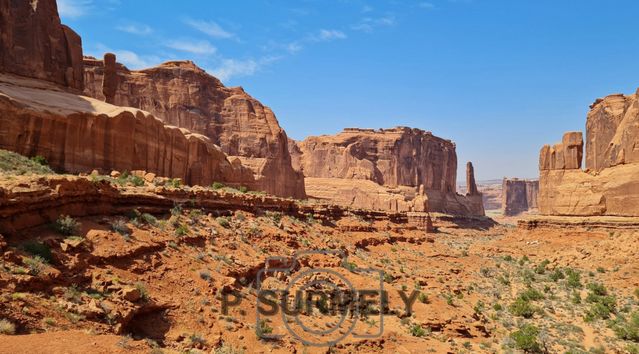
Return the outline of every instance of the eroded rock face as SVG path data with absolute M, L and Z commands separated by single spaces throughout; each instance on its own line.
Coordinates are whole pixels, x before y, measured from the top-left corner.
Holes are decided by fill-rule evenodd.
M 537 202 L 539 190 L 539 181 L 516 179 L 512 179 L 504 178 L 502 189 L 502 204 L 505 216 L 514 216 L 538 207 Z
M 83 90 L 83 67 L 81 38 L 72 30 L 66 26 L 61 24 L 55 0 L 19 1 L 0 1 L 0 71 L 17 75 L 44 80 L 79 90 Z
M 639 90 L 635 94 L 627 96 L 619 94 L 609 96 L 598 100 L 592 105 L 587 117 L 586 134 L 586 169 L 597 171 L 613 166 L 629 163 L 639 163 Z
M 474 175 L 474 168 L 472 164 L 472 162 L 467 162 L 466 175 L 466 179 L 467 195 L 478 195 L 479 193 L 476 183 Z
M 252 172 L 237 161 L 230 162 L 222 151 L 206 137 L 180 128 L 166 125 L 148 113 L 137 109 L 114 106 L 97 100 L 63 91 L 42 81 L 11 76 L 0 75 L 0 148 L 17 152 L 26 156 L 43 155 L 53 168 L 73 173 L 88 172 L 98 168 L 104 171 L 141 169 L 163 176 L 180 178 L 188 184 L 210 185 L 214 181 L 220 181 L 237 186 L 254 184 Z
M 581 164 L 583 148 L 581 133 L 566 133 L 561 144 L 551 147 L 547 145 L 542 148 L 540 154 L 540 179 L 539 208 L 541 213 L 546 215 L 575 216 L 593 216 L 598 215 L 621 216 L 639 216 L 639 111 L 637 100 L 638 94 L 628 96 L 614 95 L 596 101 L 592 106 L 587 118 L 586 135 L 586 171 L 581 170 Z
M 190 61 L 180 61 L 168 62 L 153 68 L 137 71 L 131 71 L 119 64 L 115 65 L 115 75 L 103 61 L 85 57 L 85 94 L 101 100 L 110 100 L 113 91 L 112 99 L 114 104 L 138 108 L 150 112 L 166 123 L 177 126 L 208 137 L 213 143 L 219 145 L 231 159 L 236 158 L 254 171 L 255 182 L 247 187 L 251 189 L 263 190 L 276 195 L 303 198 L 305 195 L 302 175 L 293 170 L 287 145 L 288 141 L 285 131 L 281 128 L 273 112 L 249 95 L 241 88 L 227 88 L 217 79 L 210 75 Z
M 456 179 L 457 159 L 454 142 L 433 136 L 430 132 L 403 127 L 380 130 L 349 128 L 334 136 L 326 136 L 310 137 L 299 143 L 289 142 L 294 168 L 304 173 L 307 193 L 309 196 L 333 200 L 339 203 L 365 208 L 405 211 L 438 211 L 459 214 L 473 214 L 484 215 L 481 196 L 474 187 L 474 194 L 466 196 L 456 195 Z M 474 185 L 474 172 L 471 164 L 469 172 Z

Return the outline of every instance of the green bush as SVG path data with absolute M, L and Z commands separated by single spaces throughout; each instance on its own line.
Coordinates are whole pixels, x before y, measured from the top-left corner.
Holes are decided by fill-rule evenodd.
M 241 186 L 237 189 L 242 193 L 246 193 L 248 192 L 248 188 L 244 186 Z
M 549 276 L 552 281 L 556 282 L 561 279 L 564 279 L 565 277 L 565 276 L 561 269 L 555 269 Z
M 12 335 L 15 334 L 16 329 L 14 324 L 9 321 L 5 319 L 1 319 L 0 322 L 0 334 L 8 335 Z
M 33 241 L 26 243 L 23 247 L 25 251 L 35 256 L 40 257 L 47 262 L 51 262 L 53 258 L 52 253 L 50 248 L 47 244 Z
M 48 162 L 45 157 L 41 156 L 42 155 L 39 155 L 32 157 L 31 160 L 36 163 L 43 166 L 48 166 Z
M 229 228 L 230 226 L 230 222 L 228 218 L 224 217 L 218 217 L 216 220 L 219 225 L 225 228 Z
M 40 274 L 45 268 L 46 266 L 46 262 L 42 257 L 38 256 L 34 256 L 24 259 L 24 261 L 23 261 L 29 270 L 29 274 L 36 276 Z
M 531 324 L 526 324 L 522 326 L 517 331 L 513 332 L 510 336 L 514 343 L 515 348 L 523 351 L 527 353 L 541 353 L 543 352 L 541 344 L 538 341 L 539 329 Z
M 76 220 L 71 217 L 67 215 L 61 215 L 57 220 L 55 224 L 56 230 L 63 235 L 67 236 L 71 236 L 78 232 L 80 224 Z
M 178 222 L 175 226 L 175 235 L 179 237 L 185 236 L 189 234 L 189 232 L 190 232 L 188 228 L 185 224 Z
M 127 225 L 125 221 L 121 219 L 117 219 L 111 223 L 111 229 L 116 232 L 123 236 L 129 236 L 131 232 L 131 230 Z
M 539 312 L 539 309 L 534 306 L 530 304 L 530 302 L 520 297 L 518 297 L 509 307 L 509 312 L 515 316 L 520 316 L 526 318 L 532 318 L 535 313 Z
M 533 288 L 528 288 L 528 289 L 519 294 L 519 297 L 527 301 L 536 301 L 544 299 L 544 295 L 540 292 L 537 290 Z
M 566 282 L 567 286 L 571 288 L 582 288 L 583 286 L 581 283 L 581 278 L 580 274 L 572 269 L 568 268 L 570 269 L 566 269 L 566 273 L 565 271 L 567 277 Z
M 216 190 L 224 188 L 226 186 L 222 183 L 218 182 L 214 182 L 211 187 Z
M 141 220 L 148 225 L 155 226 L 159 225 L 158 224 L 158 220 L 152 215 L 147 213 L 143 213 L 140 217 Z
M 417 337 L 423 337 L 427 335 L 428 333 L 421 325 L 417 324 L 414 324 L 410 326 L 409 330 L 412 336 Z

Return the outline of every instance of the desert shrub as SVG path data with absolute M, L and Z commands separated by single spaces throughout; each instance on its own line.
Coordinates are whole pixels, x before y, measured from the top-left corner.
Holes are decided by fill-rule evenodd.
M 55 226 L 56 230 L 61 234 L 67 236 L 71 236 L 78 231 L 80 224 L 76 220 L 71 217 L 67 215 L 61 215 L 56 221 Z
M 130 235 L 131 231 L 131 230 L 127 225 L 125 221 L 121 219 L 117 219 L 110 224 L 112 230 L 123 236 L 129 237 L 128 236 Z
M 556 282 L 561 279 L 564 279 L 565 277 L 565 276 L 562 270 L 558 268 L 557 268 L 549 275 L 550 279 Z
M 262 319 L 262 321 L 261 319 L 256 327 L 256 333 L 258 337 L 262 337 L 264 334 L 268 334 L 272 333 L 273 329 L 273 328 L 269 326 L 268 322 L 266 320 Z
M 616 297 L 608 295 L 608 291 L 602 284 L 596 283 L 590 283 L 587 287 L 589 291 L 585 301 L 591 305 L 586 311 L 584 319 L 589 322 L 598 319 L 609 319 L 612 312 L 615 312 L 616 306 Z
M 420 292 L 420 294 L 418 296 L 418 300 L 422 303 L 427 304 L 429 303 L 429 299 L 427 294 L 422 292 Z
M 512 256 L 511 255 L 507 255 L 503 257 L 503 260 L 507 262 L 512 262 L 514 260 Z
M 241 186 L 237 189 L 242 193 L 246 193 L 248 192 L 248 188 L 244 186 Z
M 543 261 L 535 267 L 535 273 L 540 274 L 545 274 L 547 265 L 551 262 L 547 259 Z
M 29 274 L 36 276 L 37 275 L 41 273 L 46 267 L 46 262 L 42 257 L 38 256 L 34 256 L 24 259 L 24 261 L 23 261 L 29 270 Z
M 53 257 L 52 258 L 52 253 L 50 248 L 47 244 L 39 242 L 28 242 L 23 245 L 24 250 L 32 255 L 40 257 L 47 262 L 51 262 Z
M 139 219 L 147 225 L 156 226 L 158 225 L 158 220 L 153 215 L 146 213 L 142 213 L 144 214 L 141 214 Z
M 226 186 L 222 183 L 218 182 L 213 182 L 211 187 L 216 190 L 224 188 Z
M 201 279 L 208 281 L 211 279 L 211 274 L 209 270 L 204 269 L 199 271 L 199 275 Z
M 510 338 L 513 340 L 515 348 L 523 351 L 527 353 L 541 353 L 543 352 L 541 344 L 538 341 L 539 329 L 534 326 L 529 324 L 525 324 L 516 331 L 510 334 Z
M 206 341 L 202 335 L 195 333 L 189 336 L 189 342 L 191 346 L 204 346 L 206 345 Z
M 135 287 L 140 293 L 142 299 L 146 301 L 148 301 L 150 297 L 146 286 L 145 284 L 141 282 L 137 282 L 136 284 L 135 282 Z
M 42 155 L 39 155 L 32 157 L 31 160 L 32 161 L 38 164 L 43 166 L 47 166 L 48 164 L 48 162 L 45 157 L 41 156 Z
M 483 313 L 485 306 L 484 304 L 480 299 L 473 308 L 473 309 L 476 314 L 480 314 Z
M 16 329 L 14 324 L 9 321 L 5 319 L 1 319 L 0 322 L 0 334 L 8 335 L 12 335 L 15 334 Z
M 632 341 L 639 342 L 639 311 L 631 314 L 629 321 L 619 315 L 614 321 L 611 321 L 611 327 L 619 339 Z
M 499 303 L 495 303 L 493 306 L 493 309 L 496 311 L 501 311 L 503 310 L 503 306 Z
M 137 187 L 144 186 L 145 183 L 143 178 L 142 178 L 138 176 L 131 176 L 129 180 L 133 185 Z
M 566 285 L 571 288 L 582 288 L 583 286 L 581 282 L 581 278 L 580 274 L 576 271 L 572 269 L 568 268 L 565 272 L 567 278 L 566 279 Z
M 175 226 L 175 235 L 178 237 L 180 237 L 188 235 L 190 231 L 189 232 L 188 226 L 182 223 L 178 222 L 177 223 Z
M 282 213 L 276 212 L 272 212 L 268 211 L 270 212 L 266 212 L 266 217 L 267 217 L 273 221 L 273 223 L 277 225 L 280 224 L 282 217 Z
M 540 292 L 537 290 L 533 288 L 529 288 L 519 294 L 519 297 L 527 301 L 536 301 L 544 299 L 544 295 Z
M 181 180 L 176 178 L 172 178 L 167 180 L 166 185 L 167 186 L 169 187 L 178 189 L 181 188 L 182 184 Z
M 420 325 L 418 324 L 414 324 L 409 327 L 409 331 L 413 337 L 422 337 L 426 336 L 428 332 Z
M 213 354 L 245 354 L 245 350 L 239 349 L 225 343 L 224 343 L 219 347 L 214 349 L 212 353 Z
M 219 225 L 225 228 L 229 228 L 230 226 L 230 222 L 228 218 L 224 217 L 218 217 L 216 220 Z
M 19 154 L 5 150 L 0 149 L 0 172 L 14 175 L 35 174 L 41 175 L 44 174 L 56 174 L 46 164 L 46 159 L 42 158 L 28 158 Z M 41 164 L 40 162 L 45 162 L 45 164 Z
M 181 216 L 182 214 L 183 209 L 181 204 L 177 204 L 177 202 L 171 210 L 171 215 L 176 216 Z
M 509 312 L 515 316 L 520 316 L 526 318 L 532 318 L 535 313 L 540 310 L 534 306 L 530 304 L 530 302 L 520 297 L 518 297 L 509 307 Z

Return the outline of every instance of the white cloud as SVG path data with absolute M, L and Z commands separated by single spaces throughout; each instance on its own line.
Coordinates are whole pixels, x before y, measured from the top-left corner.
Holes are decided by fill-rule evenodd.
M 341 31 L 337 30 L 330 30 L 322 29 L 316 34 L 312 35 L 309 39 L 313 41 L 330 41 L 338 39 L 344 39 L 347 37 L 345 33 Z
M 116 29 L 125 32 L 137 35 L 142 35 L 142 36 L 150 34 L 154 31 L 152 29 L 150 26 L 146 25 L 128 24 L 129 25 L 125 25 L 117 26 Z
M 225 39 L 234 38 L 235 34 L 224 29 L 220 25 L 215 22 L 211 21 L 198 20 L 187 18 L 183 20 L 186 24 L 195 29 L 205 34 L 215 38 L 220 38 Z
M 87 14 L 91 8 L 92 4 L 92 0 L 58 0 L 58 11 L 61 17 L 71 18 L 73 19 L 81 17 Z
M 222 81 L 227 81 L 234 77 L 249 76 L 254 74 L 264 66 L 272 63 L 282 58 L 275 56 L 271 56 L 269 57 L 265 57 L 259 60 L 249 59 L 245 60 L 229 59 L 223 59 L 218 67 L 208 71 L 213 75 Z
M 95 50 L 87 54 L 98 58 L 102 58 L 104 54 L 108 52 L 116 55 L 116 61 L 124 64 L 127 68 L 137 70 L 156 66 L 164 61 L 160 57 L 153 55 L 140 55 L 130 50 L 116 49 L 112 49 L 100 43 L 95 46 Z
M 367 17 L 362 19 L 360 22 L 350 27 L 354 30 L 366 32 L 373 32 L 376 28 L 381 27 L 390 27 L 396 24 L 396 20 L 394 16 L 391 15 L 387 16 L 376 18 Z
M 217 48 L 210 44 L 208 41 L 204 40 L 197 41 L 181 39 L 182 40 L 172 40 L 165 43 L 166 46 L 172 49 L 199 55 L 207 55 L 216 54 Z
M 431 9 L 435 8 L 435 5 L 433 3 L 429 2 L 422 2 L 417 5 L 420 7 L 426 9 Z

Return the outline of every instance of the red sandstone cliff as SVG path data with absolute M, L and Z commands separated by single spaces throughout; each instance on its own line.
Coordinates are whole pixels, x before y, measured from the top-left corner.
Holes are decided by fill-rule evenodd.
M 504 178 L 502 188 L 502 203 L 504 216 L 514 216 L 538 207 L 539 181 L 517 179 L 517 178 L 512 179 Z
M 613 95 L 596 101 L 592 106 L 587 118 L 586 133 L 586 171 L 581 170 L 583 154 L 583 138 L 581 132 L 571 132 L 564 135 L 562 142 L 551 147 L 547 145 L 542 148 L 540 154 L 540 184 L 539 203 L 540 213 L 547 215 L 574 215 L 583 216 L 600 215 L 623 216 L 639 216 L 639 138 L 639 92 L 629 96 Z
M 30 1 L 26 0 L 14 1 L 2 0 L 0 4 L 0 72 L 10 73 L 26 77 L 37 78 L 72 88 L 82 90 L 83 86 L 83 74 L 82 45 L 81 38 L 72 30 L 66 26 L 61 24 L 55 0 L 42 0 Z
M 104 171 L 141 169 L 164 176 L 181 178 L 188 183 L 207 185 L 214 181 L 226 182 L 233 185 L 255 185 L 252 172 L 242 165 L 239 159 L 228 160 L 222 150 L 206 137 L 180 128 L 165 125 L 148 113 L 135 109 L 114 106 L 77 94 L 83 86 L 81 40 L 74 32 L 61 24 L 54 0 L 33 1 L 0 1 L 0 123 L 0 148 L 11 150 L 28 156 L 41 155 L 47 158 L 52 167 L 70 172 L 88 172 L 96 168 Z
M 289 142 L 289 148 L 292 156 L 294 167 L 304 173 L 306 190 L 309 196 L 333 200 L 343 204 L 355 205 L 359 207 L 404 211 L 437 211 L 461 214 L 484 214 L 480 195 L 476 189 L 472 164 L 467 167 L 472 193 L 467 196 L 456 195 L 456 182 L 457 160 L 454 142 L 433 136 L 430 132 L 403 127 L 379 130 L 350 128 L 336 135 L 326 136 L 310 137 L 299 143 Z
M 153 68 L 137 71 L 132 71 L 121 65 L 115 63 L 115 58 L 107 55 L 106 62 L 85 57 L 85 94 L 117 105 L 135 107 L 150 112 L 168 124 L 175 125 L 206 136 L 215 144 L 219 145 L 230 158 L 237 158 L 254 171 L 256 181 L 248 188 L 258 190 L 263 190 L 276 195 L 303 198 L 305 195 L 302 175 L 294 171 L 291 165 L 291 159 L 287 146 L 287 137 L 285 132 L 280 126 L 273 112 L 249 95 L 241 88 L 226 88 L 220 81 L 189 61 L 180 61 L 168 62 Z

